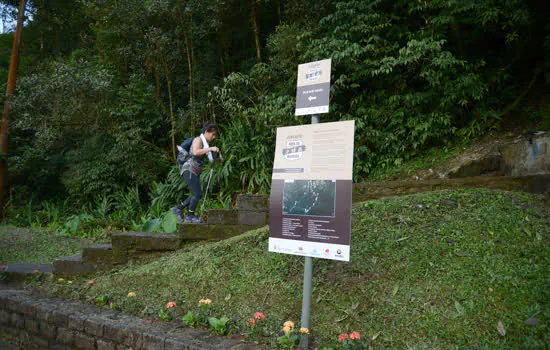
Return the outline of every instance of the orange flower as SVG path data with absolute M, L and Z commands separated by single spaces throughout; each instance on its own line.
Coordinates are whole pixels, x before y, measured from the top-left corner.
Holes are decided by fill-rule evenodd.
M 251 326 L 255 324 L 255 322 L 254 318 L 249 318 L 248 321 L 249 325 L 251 325 Z
M 33 273 L 33 274 L 37 274 L 40 272 L 38 270 L 34 270 Z
M 344 334 L 340 334 L 338 337 L 338 341 L 340 342 L 343 342 L 348 339 L 348 335 L 346 333 L 342 333 Z
M 168 302 L 166 306 L 168 308 L 172 308 L 176 307 L 176 303 L 174 302 Z
M 256 312 L 255 314 L 255 318 L 259 320 L 264 320 L 265 318 L 264 314 L 260 312 Z
M 94 285 L 94 281 L 92 280 L 90 281 L 89 282 L 88 280 L 87 285 L 90 286 Z
M 360 336 L 359 332 L 355 331 L 353 331 L 349 336 L 351 340 L 360 340 Z

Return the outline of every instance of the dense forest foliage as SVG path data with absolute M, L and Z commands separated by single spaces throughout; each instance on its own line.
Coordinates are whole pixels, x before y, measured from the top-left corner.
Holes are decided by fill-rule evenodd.
M 227 162 L 217 166 L 213 180 L 218 200 L 228 202 L 236 192 L 265 192 L 269 190 L 276 127 L 309 123 L 309 117 L 294 117 L 297 64 L 332 58 L 331 112 L 322 116 L 322 121 L 356 120 L 354 179 L 366 179 L 374 170 L 399 164 L 436 145 L 442 145 L 454 138 L 471 138 L 496 129 L 523 105 L 522 97 L 535 91 L 547 94 L 550 77 L 550 8 L 546 0 L 354 0 L 342 1 L 320 0 L 179 0 L 31 0 L 27 8 L 16 94 L 12 101 L 14 114 L 9 137 L 9 195 L 11 203 L 63 199 L 80 206 L 133 192 L 144 203 L 151 203 L 166 209 L 187 191 L 175 167 L 176 144 L 198 133 L 203 122 L 212 121 L 222 126 L 218 144 Z M 0 35 L 0 86 L 5 92 L 13 32 Z M 4 12 L 15 14 L 18 1 L 2 0 Z M 531 118 L 544 126 L 543 116 L 534 112 Z

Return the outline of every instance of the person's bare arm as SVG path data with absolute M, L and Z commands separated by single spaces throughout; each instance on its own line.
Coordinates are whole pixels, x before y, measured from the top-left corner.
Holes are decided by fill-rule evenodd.
M 209 152 L 219 152 L 219 151 L 218 147 L 210 147 L 202 149 L 202 141 L 200 137 L 196 137 L 193 141 L 191 148 L 192 154 L 192 155 L 197 156 L 201 156 L 208 153 Z

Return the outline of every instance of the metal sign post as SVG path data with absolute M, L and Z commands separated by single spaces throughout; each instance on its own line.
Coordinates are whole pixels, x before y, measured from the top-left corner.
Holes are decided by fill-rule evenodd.
M 277 128 L 276 146 L 272 178 L 270 200 L 270 226 L 269 251 L 279 253 L 304 256 L 304 273 L 302 310 L 300 327 L 310 330 L 313 258 L 321 258 L 342 261 L 349 261 L 351 226 L 351 207 L 353 160 L 354 120 L 320 124 L 320 114 L 329 113 L 331 60 L 327 59 L 298 65 L 298 69 L 295 116 L 311 115 L 311 125 L 300 125 Z M 310 347 L 308 333 L 300 336 L 300 348 Z
M 301 323 L 301 327 L 309 329 L 309 324 L 311 304 L 312 292 L 312 278 L 313 258 L 306 255 L 304 262 L 304 270 L 303 293 L 302 310 Z M 309 343 L 308 335 L 305 334 L 301 336 L 301 338 L 299 346 L 303 348 L 307 348 Z M 320 115 L 311 115 L 311 124 L 318 124 L 320 121 Z
M 318 124 L 320 121 L 320 116 L 312 113 L 327 113 L 329 108 L 330 79 L 331 65 L 331 59 L 303 64 L 299 66 L 297 86 L 296 108 L 295 115 L 301 115 L 312 114 L 311 119 L 311 124 Z M 305 257 L 304 268 L 303 297 L 302 308 L 301 327 L 309 329 L 309 324 L 312 289 L 312 269 L 313 261 L 312 257 Z M 304 348 L 308 348 L 308 335 L 305 334 L 301 336 L 300 347 Z

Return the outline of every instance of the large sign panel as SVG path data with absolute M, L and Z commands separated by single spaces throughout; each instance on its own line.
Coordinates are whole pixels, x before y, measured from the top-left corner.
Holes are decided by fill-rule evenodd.
M 329 107 L 330 85 L 331 63 L 331 59 L 301 64 L 298 67 L 297 90 L 295 116 L 314 114 L 329 113 Z
M 275 252 L 345 261 L 349 261 L 350 254 L 352 185 L 354 139 L 354 121 L 337 122 L 277 128 L 276 147 L 270 199 L 270 227 L 269 252 Z

